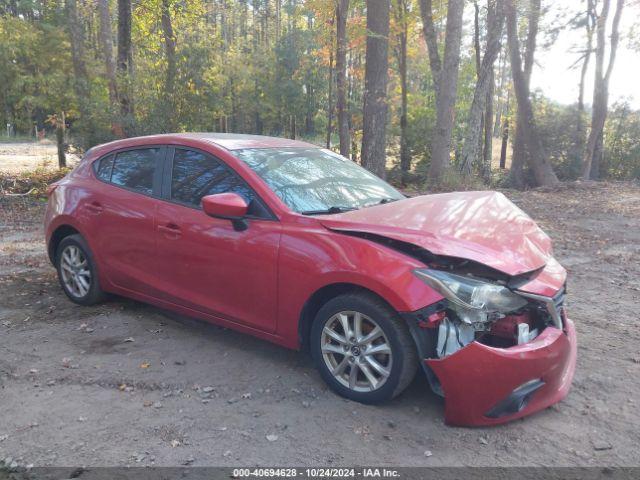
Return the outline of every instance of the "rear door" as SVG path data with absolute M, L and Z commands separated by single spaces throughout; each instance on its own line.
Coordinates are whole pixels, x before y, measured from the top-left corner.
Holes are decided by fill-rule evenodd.
M 275 331 L 277 299 L 277 261 L 281 229 L 280 225 L 251 188 L 242 178 L 222 161 L 198 150 L 183 148 L 170 149 L 165 175 L 166 201 L 158 208 L 156 233 L 158 255 L 156 260 L 163 297 L 181 305 L 269 332 Z M 233 192 L 245 198 L 249 205 L 248 229 L 236 232 L 229 220 L 208 217 L 201 209 L 201 198 L 206 195 Z
M 96 177 L 102 182 L 97 188 L 92 202 L 85 207 L 89 215 L 93 217 L 96 248 L 108 280 L 118 287 L 152 296 L 157 295 L 155 214 L 161 189 L 163 161 L 167 148 L 159 146 L 124 150 L 102 158 L 94 166 Z

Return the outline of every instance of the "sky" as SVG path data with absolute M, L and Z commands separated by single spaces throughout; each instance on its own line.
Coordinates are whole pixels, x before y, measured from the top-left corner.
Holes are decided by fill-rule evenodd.
M 549 46 L 536 52 L 536 66 L 532 75 L 532 88 L 542 90 L 546 96 L 562 104 L 571 104 L 577 102 L 581 63 L 575 68 L 570 68 L 581 56 L 580 50 L 586 45 L 586 34 L 584 28 L 576 30 L 564 28 L 560 32 L 555 42 Z M 637 35 L 640 35 L 640 0 L 626 0 L 621 23 L 621 37 L 615 64 L 610 83 L 610 104 L 624 98 L 628 99 L 634 108 L 640 108 L 640 51 L 634 51 L 629 44 L 630 32 L 635 29 Z M 584 8 L 585 0 L 545 0 L 542 5 L 548 5 L 549 9 L 543 21 L 547 26 L 559 12 L 576 12 Z M 585 92 L 585 103 L 590 105 L 592 98 L 595 56 L 592 54 Z M 611 0 L 611 18 L 617 2 Z M 610 27 L 607 31 L 607 44 L 609 41 Z

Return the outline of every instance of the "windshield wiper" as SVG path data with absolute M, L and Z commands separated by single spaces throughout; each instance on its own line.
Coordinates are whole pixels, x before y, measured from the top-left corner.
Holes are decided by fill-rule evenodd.
M 331 214 L 335 214 L 344 212 L 348 211 L 357 210 L 357 208 L 353 207 L 336 206 L 332 206 L 326 209 L 310 210 L 299 212 L 303 215 L 310 215 Z

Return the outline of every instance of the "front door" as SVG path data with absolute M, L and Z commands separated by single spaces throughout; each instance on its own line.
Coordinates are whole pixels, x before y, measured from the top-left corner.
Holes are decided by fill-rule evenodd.
M 184 148 L 176 148 L 168 167 L 171 173 L 170 200 L 159 205 L 156 216 L 157 265 L 163 298 L 178 304 L 268 332 L 274 332 L 276 328 L 277 300 L 277 259 L 281 230 L 279 222 L 272 218 L 252 189 L 231 169 L 223 162 L 203 152 Z M 202 210 L 200 204 L 202 196 L 232 191 L 244 197 L 250 207 L 249 227 L 243 231 L 236 231 L 230 221 L 209 217 Z

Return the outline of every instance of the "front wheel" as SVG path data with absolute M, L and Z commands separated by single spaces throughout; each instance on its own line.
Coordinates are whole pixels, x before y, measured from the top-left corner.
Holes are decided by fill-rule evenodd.
M 408 329 L 396 312 L 380 299 L 372 294 L 356 293 L 342 295 L 331 300 L 320 309 L 313 324 L 311 332 L 311 351 L 316 365 L 327 384 L 337 393 L 347 398 L 363 403 L 372 404 L 384 402 L 398 395 L 407 387 L 414 377 L 418 366 L 418 358 L 415 345 Z

